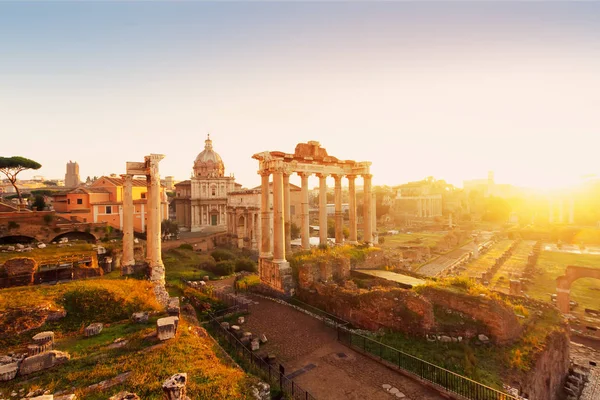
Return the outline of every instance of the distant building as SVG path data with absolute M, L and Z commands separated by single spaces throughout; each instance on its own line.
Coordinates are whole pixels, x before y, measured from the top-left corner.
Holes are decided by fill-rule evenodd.
M 123 179 L 115 176 L 102 176 L 89 186 L 81 186 L 70 190 L 59 192 L 54 195 L 53 207 L 57 215 L 77 222 L 104 222 L 116 229 L 123 230 Z M 147 224 L 147 193 L 146 180 L 134 179 L 132 188 L 134 207 L 134 232 L 145 232 Z M 161 221 L 168 218 L 168 207 L 165 190 L 161 186 Z
M 79 168 L 78 163 L 76 162 L 69 161 L 66 166 L 65 183 L 65 187 L 76 187 L 80 185 Z

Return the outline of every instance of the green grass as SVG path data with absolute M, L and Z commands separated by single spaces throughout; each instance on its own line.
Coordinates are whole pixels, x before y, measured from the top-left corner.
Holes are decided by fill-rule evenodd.
M 511 245 L 513 241 L 511 240 L 501 240 L 493 245 L 487 252 L 476 259 L 470 262 L 466 266 L 466 270 L 461 273 L 462 276 L 465 276 L 477 278 L 495 263 L 496 259 L 500 257 Z
M 573 265 L 600 268 L 600 256 L 596 255 L 567 253 L 542 251 L 538 260 L 536 267 L 538 272 L 534 275 L 532 284 L 528 285 L 527 294 L 532 297 L 543 301 L 550 302 L 550 297 L 556 290 L 556 277 L 564 275 L 567 265 Z M 571 288 L 570 299 L 580 303 L 578 307 L 572 309 L 572 313 L 579 316 L 584 316 L 584 308 L 600 309 L 600 280 L 588 278 L 581 278 L 572 284 Z
M 417 232 L 419 233 L 407 234 L 403 233 L 389 236 L 385 236 L 385 240 L 383 245 L 380 246 L 385 249 L 391 249 L 395 248 L 400 245 L 409 244 L 414 244 L 426 246 L 430 247 L 434 247 L 443 239 L 444 235 L 439 233 L 425 233 Z
M 168 293 L 172 296 L 182 296 L 185 286 L 181 280 L 192 281 L 202 280 L 204 276 L 208 275 L 210 279 L 214 279 L 215 275 L 208 271 L 201 269 L 202 262 L 214 261 L 210 255 L 198 253 L 188 249 L 177 248 L 163 252 L 162 257 L 165 268 L 166 281 Z
M 19 253 L 14 252 L 6 253 L 0 253 L 0 265 L 12 258 L 26 257 L 35 259 L 38 263 L 42 261 L 52 260 L 61 257 L 65 256 L 83 254 L 88 255 L 95 252 L 92 248 L 92 244 L 82 243 L 77 243 L 67 247 L 58 247 L 58 245 L 49 244 L 45 249 L 39 249 L 34 245 L 31 246 L 35 249 L 29 252 Z
M 529 255 L 532 251 L 535 241 L 521 241 L 517 246 L 513 254 L 500 268 L 496 274 L 492 279 L 490 283 L 494 289 L 508 293 L 509 289 L 509 283 L 511 274 L 515 274 L 520 275 L 526 266 Z

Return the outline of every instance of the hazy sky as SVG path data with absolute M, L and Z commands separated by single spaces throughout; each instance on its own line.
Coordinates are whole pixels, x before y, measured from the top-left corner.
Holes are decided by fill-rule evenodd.
M 571 182 L 582 174 L 600 171 L 600 3 L 570 2 L 312 3 L 99 2 L 29 3 L 0 3 L 0 156 L 23 155 L 44 164 L 38 174 L 53 178 L 64 177 L 66 162 L 78 160 L 82 177 L 124 172 L 125 161 L 138 161 L 151 152 L 165 154 L 160 174 L 186 180 L 209 131 L 229 173 L 245 186 L 258 185 L 257 164 L 251 154 L 269 149 L 292 152 L 299 141 L 318 140 L 334 157 L 373 161 L 374 184 L 396 184 L 432 175 L 460 185 L 462 180 L 486 176 L 487 170 L 495 169 L 497 181 L 523 185 L 556 186 Z

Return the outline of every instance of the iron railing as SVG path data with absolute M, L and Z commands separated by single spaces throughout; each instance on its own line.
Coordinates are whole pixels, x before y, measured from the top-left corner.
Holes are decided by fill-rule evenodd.
M 517 398 L 501 391 L 487 386 L 463 376 L 403 352 L 367 337 L 353 332 L 345 327 L 338 325 L 338 340 L 349 347 L 371 355 L 386 365 L 395 367 L 444 390 L 469 400 L 517 400 Z
M 245 370 L 250 371 L 258 375 L 269 383 L 273 393 L 273 389 L 283 392 L 289 399 L 298 400 L 317 400 L 311 394 L 296 383 L 291 379 L 285 376 L 282 367 L 273 365 L 253 352 L 245 345 L 232 333 L 220 325 L 226 310 L 222 310 L 217 317 L 211 313 L 209 316 L 209 324 L 211 328 L 211 332 L 221 338 L 220 343 L 227 351 Z

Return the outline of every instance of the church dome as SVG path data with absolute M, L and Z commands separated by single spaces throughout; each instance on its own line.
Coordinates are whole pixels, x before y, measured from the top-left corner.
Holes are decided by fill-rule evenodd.
M 193 168 L 195 177 L 224 177 L 224 164 L 221 158 L 213 149 L 212 141 L 209 134 L 205 142 L 205 149 L 196 157 Z

